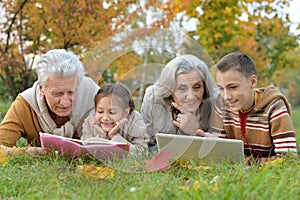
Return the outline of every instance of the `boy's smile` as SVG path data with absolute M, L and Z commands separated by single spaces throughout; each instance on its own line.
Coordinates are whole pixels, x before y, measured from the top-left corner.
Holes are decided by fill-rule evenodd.
M 235 69 L 230 69 L 226 71 L 217 71 L 216 78 L 217 84 L 218 86 L 223 99 L 225 100 L 227 105 L 234 111 L 238 111 L 240 110 L 245 111 L 249 109 L 253 106 L 254 102 L 254 87 L 255 87 L 257 83 L 257 79 L 256 75 L 252 75 L 248 77 L 244 75 L 239 71 Z

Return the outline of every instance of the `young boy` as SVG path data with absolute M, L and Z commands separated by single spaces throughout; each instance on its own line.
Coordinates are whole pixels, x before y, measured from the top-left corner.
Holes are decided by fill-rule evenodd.
M 222 58 L 220 62 L 216 64 L 216 81 L 221 94 L 216 101 L 212 126 L 211 133 L 205 133 L 200 130 L 197 131 L 204 136 L 210 137 L 217 136 L 222 138 L 239 139 L 244 141 L 244 153 L 247 158 L 248 164 L 254 163 L 263 163 L 277 158 L 280 154 L 291 153 L 297 155 L 296 139 L 290 114 L 290 108 L 287 99 L 275 87 L 271 86 L 263 88 L 255 88 L 258 81 L 254 61 L 248 56 L 239 52 L 235 52 L 229 54 Z

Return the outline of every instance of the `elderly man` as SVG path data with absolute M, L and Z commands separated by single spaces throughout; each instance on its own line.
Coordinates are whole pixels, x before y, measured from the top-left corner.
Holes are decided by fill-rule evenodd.
M 36 69 L 38 80 L 34 83 L 32 87 L 19 94 L 9 109 L 0 126 L 0 145 L 10 147 L 15 146 L 17 141 L 21 136 L 27 139 L 28 143 L 34 146 L 40 146 L 39 132 L 45 132 L 57 135 L 73 138 L 79 138 L 81 135 L 82 124 L 85 118 L 94 107 L 93 99 L 99 88 L 99 86 L 91 79 L 85 76 L 84 68 L 82 63 L 76 55 L 63 49 L 55 49 L 49 51 L 41 57 Z M 30 147 L 25 151 L 29 152 L 42 152 L 40 148 L 36 147 Z

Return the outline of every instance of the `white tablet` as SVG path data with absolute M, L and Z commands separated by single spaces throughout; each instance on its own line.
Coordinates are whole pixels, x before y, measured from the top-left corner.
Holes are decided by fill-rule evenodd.
M 244 163 L 244 144 L 242 140 L 231 139 L 213 138 L 193 136 L 182 135 L 178 135 L 162 133 L 157 133 L 156 136 L 157 144 L 159 152 L 171 152 L 172 154 L 171 160 L 190 160 L 198 164 L 202 162 L 222 162 L 226 161 L 234 163 Z

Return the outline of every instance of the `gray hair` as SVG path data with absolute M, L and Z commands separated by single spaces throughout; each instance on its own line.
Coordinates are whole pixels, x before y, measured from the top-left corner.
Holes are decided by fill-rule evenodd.
M 82 79 L 85 73 L 84 68 L 82 63 L 79 59 L 74 53 L 70 51 L 66 51 L 65 49 L 53 49 L 41 56 L 41 58 L 38 63 L 36 68 L 36 72 L 38 76 L 38 80 L 40 84 L 44 87 L 48 80 L 49 76 L 66 77 L 70 77 L 76 74 L 77 72 L 78 78 L 78 85 Z
M 156 94 L 164 99 L 169 98 L 176 89 L 176 80 L 178 75 L 188 73 L 194 70 L 198 71 L 198 72 L 202 79 L 205 87 L 205 91 L 203 96 L 203 100 L 204 99 L 212 97 L 216 89 L 214 81 L 212 77 L 206 64 L 201 60 L 195 56 L 189 54 L 185 54 L 174 58 L 166 65 L 162 71 L 159 79 L 157 85 Z

